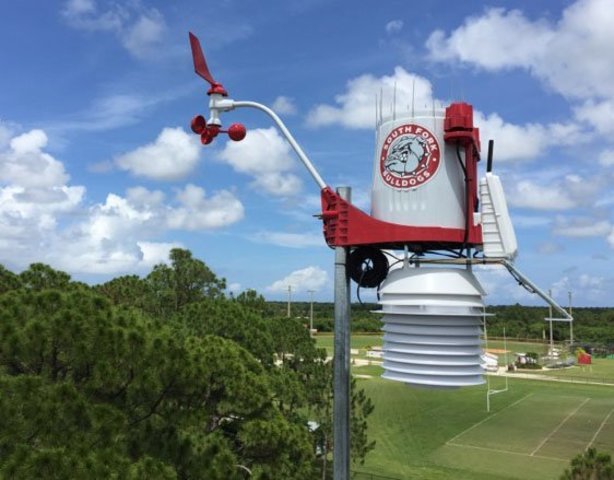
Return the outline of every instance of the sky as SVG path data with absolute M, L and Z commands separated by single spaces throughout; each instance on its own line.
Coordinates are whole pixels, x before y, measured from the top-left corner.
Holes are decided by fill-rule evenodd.
M 374 153 L 375 93 L 389 94 L 394 84 L 402 103 L 419 84 L 421 101 L 445 106 L 454 100 L 472 103 L 483 143 L 495 139 L 494 172 L 502 179 L 519 243 L 518 268 L 565 306 L 569 290 L 577 306 L 612 306 L 614 241 L 614 121 L 614 62 L 612 58 L 614 11 L 610 0 L 458 2 L 435 0 L 421 3 L 313 0 L 222 1 L 76 0 L 49 2 L 23 0 L 4 4 L 0 24 L 0 263 L 17 272 L 34 262 L 43 262 L 92 284 L 125 274 L 147 275 L 154 265 L 166 260 L 171 247 L 187 248 L 211 267 L 235 293 L 251 287 L 272 300 L 285 300 L 289 283 L 295 299 L 307 300 L 311 289 L 317 301 L 332 301 L 334 257 L 321 236 L 319 189 L 266 115 L 245 108 L 224 114 L 223 123 L 243 122 L 249 131 L 245 140 L 236 144 L 221 136 L 205 147 L 188 127 L 194 114 L 208 115 L 207 84 L 194 74 L 187 31 L 199 36 L 213 76 L 226 87 L 232 99 L 256 101 L 271 106 L 282 118 L 329 186 L 351 186 L 355 205 L 369 212 Z M 506 270 L 491 268 L 478 271 L 490 304 L 543 304 L 516 284 Z M 374 291 L 362 291 L 362 299 L 374 299 Z

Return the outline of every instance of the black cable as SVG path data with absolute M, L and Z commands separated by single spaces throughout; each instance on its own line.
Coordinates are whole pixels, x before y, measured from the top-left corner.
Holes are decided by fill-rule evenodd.
M 463 172 L 465 183 L 465 230 L 464 234 L 463 243 L 459 257 L 462 253 L 466 248 L 468 250 L 467 245 L 470 225 L 469 224 L 469 194 L 470 196 L 469 187 L 469 182 L 466 165 L 463 162 L 460 153 L 460 142 L 456 142 L 456 155 L 459 163 Z M 470 252 L 467 250 L 467 257 L 469 256 Z

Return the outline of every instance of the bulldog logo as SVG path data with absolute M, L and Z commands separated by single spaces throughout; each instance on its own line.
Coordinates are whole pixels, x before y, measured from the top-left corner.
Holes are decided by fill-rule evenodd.
M 397 127 L 389 134 L 384 142 L 380 156 L 380 173 L 385 183 L 396 189 L 416 188 L 424 184 L 433 177 L 439 168 L 440 160 L 440 149 L 437 140 L 433 134 L 423 127 L 413 124 L 408 124 Z

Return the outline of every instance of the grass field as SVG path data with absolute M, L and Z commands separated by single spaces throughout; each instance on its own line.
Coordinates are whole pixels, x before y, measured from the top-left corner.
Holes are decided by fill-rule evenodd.
M 485 411 L 485 386 L 451 390 L 419 389 L 379 378 L 383 370 L 380 365 L 352 366 L 352 373 L 371 377 L 357 379 L 374 403 L 375 409 L 369 420 L 370 438 L 377 441 L 375 450 L 369 453 L 364 465 L 352 467 L 357 471 L 356 480 L 412 479 L 435 480 L 465 480 L 558 479 L 573 458 L 590 446 L 614 455 L 614 387 L 535 381 L 509 377 L 509 391 L 491 397 L 491 413 Z M 549 375 L 565 378 L 614 379 L 614 360 L 595 359 L 591 371 L 578 367 L 562 370 L 533 372 L 536 376 Z M 364 355 L 368 346 L 381 345 L 381 335 L 352 335 L 352 347 Z M 507 342 L 507 349 L 512 352 L 543 351 L 544 343 Z M 316 340 L 319 346 L 327 349 L 330 356 L 333 352 L 333 335 L 319 335 Z M 503 387 L 504 378 L 490 377 L 491 388 Z M 490 348 L 503 348 L 503 341 L 489 341 Z
M 491 397 L 491 414 L 485 412 L 485 387 L 476 387 L 449 391 L 411 388 L 405 385 L 376 378 L 358 381 L 375 403 L 375 410 L 370 420 L 370 436 L 377 441 L 376 449 L 368 455 L 365 465 L 356 468 L 362 472 L 400 479 L 501 479 L 557 479 L 568 465 L 571 458 L 589 446 L 610 453 L 614 452 L 614 390 L 610 387 L 598 387 L 568 384 L 557 384 L 510 379 L 510 391 Z

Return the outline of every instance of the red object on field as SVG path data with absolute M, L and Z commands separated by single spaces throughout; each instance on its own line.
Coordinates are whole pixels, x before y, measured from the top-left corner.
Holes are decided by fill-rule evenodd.
M 591 365 L 592 363 L 592 357 L 590 354 L 586 353 L 580 353 L 578 356 L 577 360 L 579 365 Z

